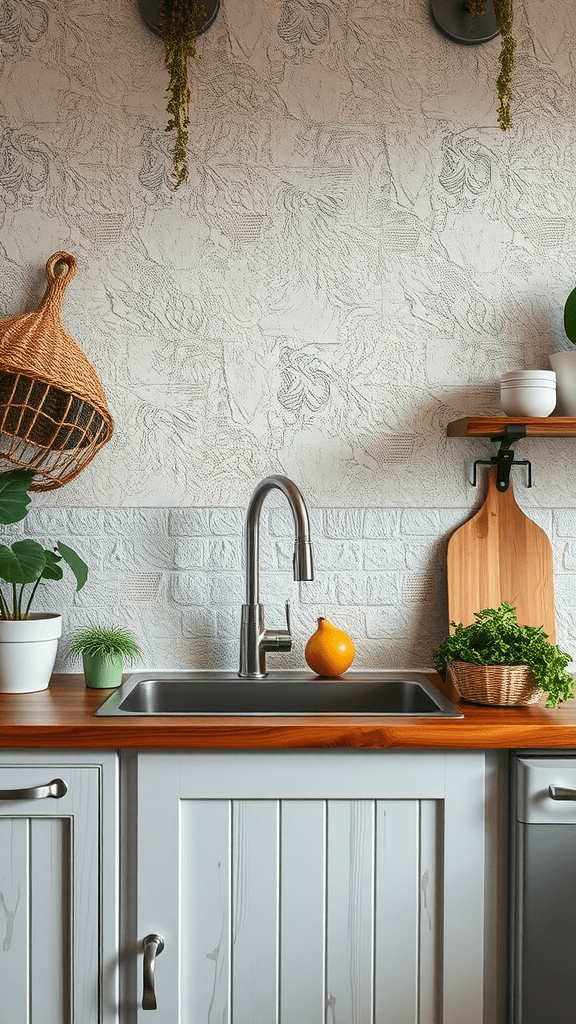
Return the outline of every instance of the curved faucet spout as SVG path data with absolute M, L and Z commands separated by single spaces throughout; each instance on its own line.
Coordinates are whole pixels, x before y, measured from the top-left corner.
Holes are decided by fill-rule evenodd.
M 266 495 L 273 489 L 278 489 L 286 496 L 292 512 L 295 529 L 295 543 L 293 561 L 293 574 L 295 580 L 308 581 L 313 579 L 313 568 L 308 511 L 300 490 L 288 477 L 273 475 L 265 478 L 257 485 L 250 499 L 247 510 L 245 526 L 246 584 L 246 604 L 259 604 L 259 533 L 261 509 Z
M 265 650 L 291 650 L 290 628 L 273 631 L 264 629 L 264 610 L 260 603 L 259 582 L 259 548 L 260 516 L 264 499 L 271 489 L 279 489 L 287 499 L 293 515 L 295 534 L 293 565 L 294 579 L 300 581 L 312 580 L 314 576 L 308 512 L 301 491 L 288 477 L 273 475 L 265 478 L 257 485 L 250 499 L 247 510 L 245 528 L 246 602 L 242 609 L 240 655 L 240 676 L 245 677 L 263 678 L 266 674 L 265 661 Z

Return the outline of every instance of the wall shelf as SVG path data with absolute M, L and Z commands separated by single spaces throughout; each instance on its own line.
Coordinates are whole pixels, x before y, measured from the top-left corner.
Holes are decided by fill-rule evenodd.
M 506 434 L 510 427 L 525 427 L 525 437 L 565 437 L 576 436 L 576 417 L 551 416 L 543 418 L 529 417 L 487 416 L 470 416 L 449 422 L 447 428 L 447 437 L 485 437 L 496 438 Z

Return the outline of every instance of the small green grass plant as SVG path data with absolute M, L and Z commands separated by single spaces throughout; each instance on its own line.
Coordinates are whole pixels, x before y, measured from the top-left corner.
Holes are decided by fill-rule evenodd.
M 545 691 L 547 697 L 546 708 L 555 708 L 559 703 L 574 698 L 574 680 L 565 669 L 573 658 L 549 641 L 543 627 L 521 626 L 517 620 L 515 608 L 509 602 L 503 602 L 498 609 L 489 608 L 475 613 L 475 621 L 465 626 L 452 622 L 455 631 L 441 644 L 433 649 L 434 664 L 441 678 L 446 680 L 448 662 L 457 661 L 481 665 L 529 665 L 532 669 L 537 687 Z
M 121 656 L 123 660 L 129 663 L 141 656 L 142 653 L 136 638 L 129 630 L 119 626 L 108 627 L 94 626 L 78 630 L 73 636 L 69 644 L 68 653 L 71 658 L 77 659 L 83 655 L 87 655 L 92 658 L 100 658 L 104 659 L 116 656 Z

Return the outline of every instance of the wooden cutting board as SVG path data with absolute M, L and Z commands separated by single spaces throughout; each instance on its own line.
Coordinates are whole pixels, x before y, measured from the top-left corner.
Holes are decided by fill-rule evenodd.
M 474 613 L 489 607 L 496 608 L 505 600 L 515 607 L 520 625 L 543 626 L 551 642 L 556 643 L 552 548 L 546 533 L 522 512 L 515 500 L 511 480 L 507 492 L 498 492 L 496 485 L 496 467 L 491 467 L 488 474 L 487 496 L 480 510 L 453 534 L 448 543 L 447 561 L 448 603 L 449 622 L 468 624 L 474 621 Z

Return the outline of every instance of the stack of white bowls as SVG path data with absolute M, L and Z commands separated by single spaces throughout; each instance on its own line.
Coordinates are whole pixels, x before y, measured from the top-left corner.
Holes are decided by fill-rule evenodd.
M 535 370 L 517 370 L 504 375 L 501 381 L 500 390 L 500 402 L 503 413 L 510 416 L 548 417 L 554 410 L 556 405 L 556 375 L 554 371 Z

